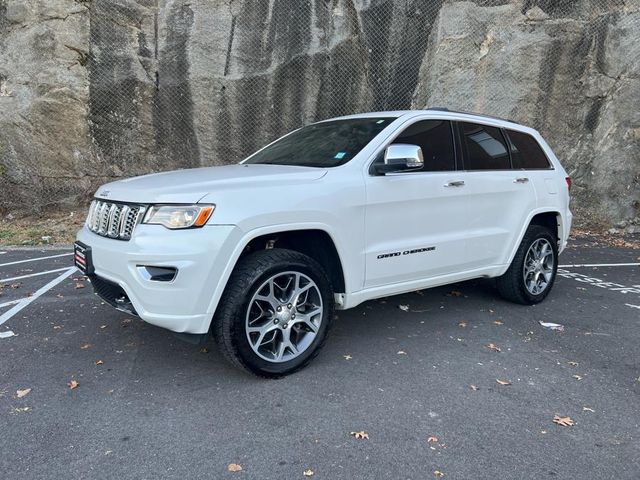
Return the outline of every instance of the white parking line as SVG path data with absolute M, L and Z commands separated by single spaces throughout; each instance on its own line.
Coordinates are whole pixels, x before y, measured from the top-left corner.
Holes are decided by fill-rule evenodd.
M 31 262 L 43 260 L 48 259 L 56 258 L 73 255 L 73 252 L 69 252 L 67 253 L 54 255 L 29 259 L 10 262 L 8 263 L 0 264 L 0 267 L 8 266 L 13 265 Z M 0 252 L 1 253 L 7 253 L 5 252 Z
M 3 279 L 0 280 L 0 284 L 14 281 L 43 275 L 60 272 L 65 271 L 71 268 L 75 269 L 77 267 L 67 267 L 51 270 L 30 274 L 14 277 Z
M 615 264 L 577 264 L 563 265 L 559 265 L 560 268 L 570 268 L 591 267 L 607 267 L 630 266 L 640 266 L 640 263 L 617 263 Z
M 16 304 L 20 302 L 22 300 L 13 300 L 15 301 L 11 301 L 0 304 L 0 308 L 2 308 Z
M 38 290 L 30 297 L 24 298 L 18 302 L 15 306 L 0 316 L 0 326 L 20 311 L 42 295 L 66 279 L 78 270 L 74 267 L 68 267 L 65 273 L 59 276 L 42 287 Z

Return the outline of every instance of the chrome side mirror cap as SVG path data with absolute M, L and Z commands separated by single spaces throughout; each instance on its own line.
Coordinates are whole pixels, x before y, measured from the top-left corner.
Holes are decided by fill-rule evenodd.
M 384 166 L 381 173 L 400 172 L 406 170 L 414 170 L 422 168 L 424 164 L 423 154 L 420 146 L 409 144 L 392 144 L 386 148 L 384 156 Z

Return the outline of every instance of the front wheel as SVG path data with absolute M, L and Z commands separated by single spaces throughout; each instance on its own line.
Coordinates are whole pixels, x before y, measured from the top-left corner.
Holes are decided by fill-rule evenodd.
M 553 234 L 545 227 L 538 225 L 531 225 L 528 229 L 507 272 L 496 280 L 500 294 L 506 299 L 520 304 L 531 305 L 541 302 L 549 293 L 554 283 L 557 271 L 557 260 L 558 256 L 557 241 Z
M 325 272 L 315 260 L 298 252 L 282 249 L 271 249 L 250 254 L 239 262 L 228 283 L 214 319 L 213 333 L 219 348 L 232 363 L 256 375 L 267 377 L 279 377 L 293 372 L 301 368 L 317 355 L 326 338 L 334 307 L 333 290 Z

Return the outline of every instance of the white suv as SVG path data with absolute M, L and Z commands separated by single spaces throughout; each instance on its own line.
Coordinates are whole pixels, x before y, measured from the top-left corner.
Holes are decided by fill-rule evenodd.
M 507 299 L 527 305 L 542 301 L 553 287 L 559 254 L 567 244 L 572 216 L 569 207 L 570 178 L 538 131 L 510 121 L 441 109 L 355 114 L 312 124 L 280 138 L 237 165 L 192 169 L 144 176 L 111 183 L 97 190 L 84 228 L 77 234 L 75 264 L 89 276 L 97 294 L 116 308 L 140 316 L 144 321 L 176 332 L 212 335 L 231 362 L 257 375 L 274 377 L 299 369 L 313 358 L 325 340 L 335 309 L 349 309 L 371 299 L 482 277 L 496 277 L 498 290 Z

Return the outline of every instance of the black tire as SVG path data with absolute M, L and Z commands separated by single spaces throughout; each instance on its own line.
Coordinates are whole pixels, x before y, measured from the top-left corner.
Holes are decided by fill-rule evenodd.
M 497 287 L 501 296 L 510 301 L 525 305 L 531 305 L 539 303 L 544 300 L 551 290 L 555 281 L 558 263 L 558 258 L 557 239 L 549 229 L 540 225 L 530 225 L 526 232 L 509 268 L 502 276 L 497 278 Z M 539 239 L 546 239 L 551 246 L 553 253 L 553 260 L 552 277 L 544 289 L 539 294 L 534 294 L 529 291 L 525 283 L 524 276 L 524 264 L 527 253 L 532 245 Z
M 234 365 L 255 375 L 268 378 L 278 378 L 292 373 L 304 367 L 318 354 L 326 339 L 333 316 L 334 306 L 334 293 L 329 278 L 320 264 L 310 257 L 295 251 L 283 249 L 268 249 L 249 254 L 238 262 L 228 282 L 215 314 L 212 326 L 213 336 L 218 346 L 226 358 Z M 322 300 L 323 311 L 319 328 L 313 341 L 298 357 L 279 363 L 274 363 L 260 357 L 253 349 L 247 338 L 245 323 L 251 300 L 266 280 L 280 272 L 300 272 L 313 280 L 317 286 Z

